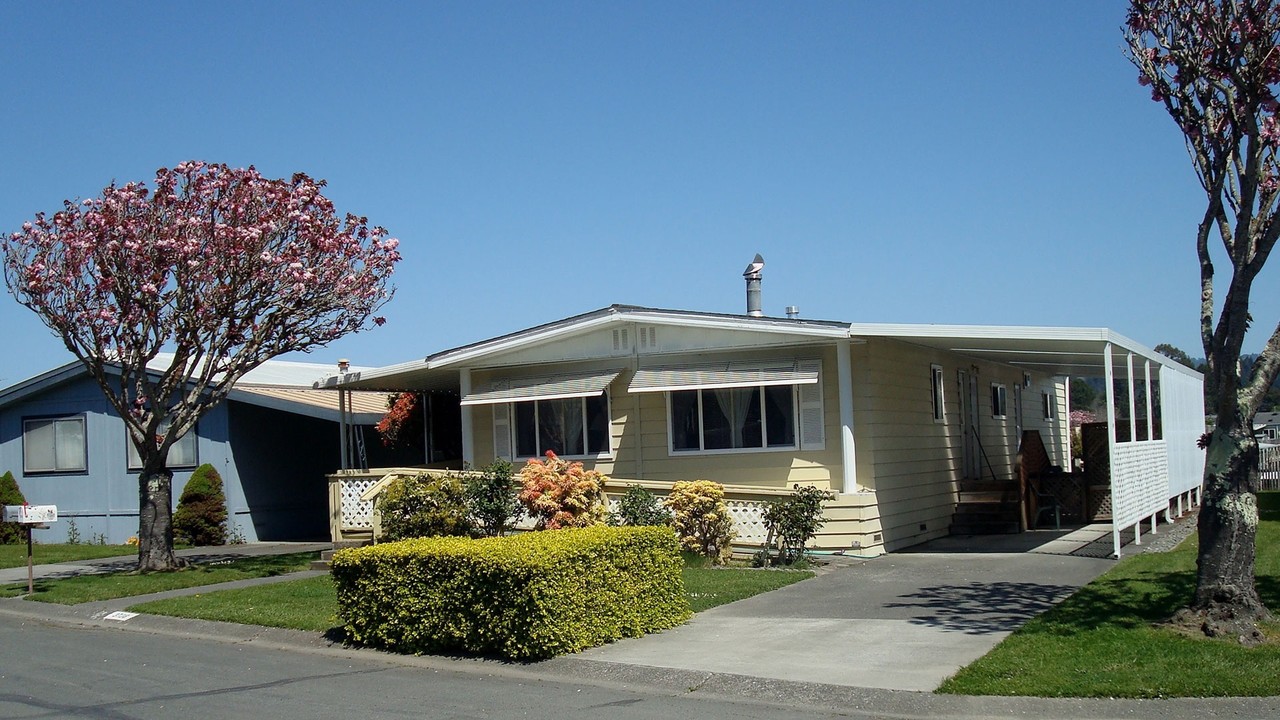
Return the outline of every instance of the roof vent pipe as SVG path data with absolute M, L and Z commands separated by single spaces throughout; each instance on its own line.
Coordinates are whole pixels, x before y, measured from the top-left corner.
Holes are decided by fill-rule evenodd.
M 800 315 L 798 306 L 792 305 L 788 305 L 785 310 L 786 316 L 790 319 L 797 319 Z
M 743 276 L 746 281 L 747 303 L 747 315 L 754 317 L 763 317 L 761 297 L 761 289 L 762 271 L 764 264 L 762 256 L 757 253 L 752 262 L 744 271 Z

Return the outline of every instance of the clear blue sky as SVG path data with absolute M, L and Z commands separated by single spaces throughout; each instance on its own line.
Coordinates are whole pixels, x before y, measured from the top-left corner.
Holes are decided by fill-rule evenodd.
M 768 315 L 795 303 L 805 317 L 845 321 L 1106 326 L 1150 345 L 1170 341 L 1198 357 L 1198 285 L 1192 233 L 1204 203 L 1175 126 L 1141 87 L 1121 51 L 1122 2 L 870 2 L 0 3 L 0 230 L 10 232 L 40 210 L 55 210 L 63 198 L 93 196 L 109 181 L 150 180 L 156 168 L 191 158 L 257 167 L 272 178 L 303 171 L 324 179 L 339 210 L 365 215 L 403 241 L 397 296 L 385 310 L 388 324 L 295 359 L 380 366 L 616 303 L 723 312 L 744 310 L 743 269 L 757 251 L 766 258 L 763 291 Z M 8 296 L 0 296 L 0 386 L 70 360 L 60 341 Z M 1255 285 L 1256 329 L 1246 348 L 1257 351 L 1280 315 L 1279 268 L 1269 267 Z

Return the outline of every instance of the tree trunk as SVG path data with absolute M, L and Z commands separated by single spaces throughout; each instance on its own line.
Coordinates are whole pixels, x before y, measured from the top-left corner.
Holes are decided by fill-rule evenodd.
M 139 571 L 171 571 L 182 567 L 186 564 L 174 554 L 173 544 L 172 503 L 172 472 L 162 465 L 154 469 L 149 462 L 139 476 L 139 546 L 138 567 Z
M 1195 598 L 1191 606 L 1178 614 L 1174 621 L 1185 626 L 1197 627 L 1209 637 L 1230 637 L 1250 646 L 1264 639 L 1257 627 L 1258 620 L 1271 619 L 1255 588 L 1255 542 L 1259 519 L 1256 495 L 1258 446 L 1249 428 L 1230 423 L 1216 429 L 1210 438 L 1206 460 L 1204 494 L 1198 522 L 1199 540 L 1197 584 Z

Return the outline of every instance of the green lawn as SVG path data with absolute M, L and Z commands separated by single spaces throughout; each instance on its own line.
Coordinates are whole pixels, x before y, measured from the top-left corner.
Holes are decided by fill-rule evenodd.
M 244 558 L 194 566 L 174 572 L 137 573 L 133 572 L 104 575 L 90 575 L 54 580 L 36 580 L 34 593 L 28 599 L 69 605 L 213 584 L 283 574 L 306 569 L 311 561 L 319 557 L 318 553 L 310 552 L 273 556 Z M 23 583 L 0 586 L 0 597 L 13 597 L 25 594 L 27 586 Z
M 142 603 L 129 609 L 138 612 L 307 630 L 321 632 L 338 625 L 335 591 L 330 576 L 317 577 L 235 590 L 229 590 Z M 683 573 L 687 596 L 695 612 L 779 588 L 813 576 L 811 571 L 765 570 L 730 568 L 686 567 Z
M 990 652 L 943 684 L 939 692 L 963 694 L 1093 697 L 1268 696 L 1280 693 L 1280 623 L 1264 628 L 1273 642 L 1256 648 L 1245 648 L 1232 641 L 1189 637 L 1155 626 L 1190 601 L 1194 589 L 1196 543 L 1195 535 L 1171 553 L 1131 556 L 1053 609 L 1037 617 Z M 1280 610 L 1280 493 L 1270 492 L 1259 496 L 1262 519 L 1258 532 L 1257 587 L 1265 604 Z
M 136 556 L 138 551 L 135 546 L 127 545 L 67 544 L 47 544 L 37 543 L 33 545 L 32 560 L 34 564 L 49 564 L 121 556 Z M 22 544 L 0 545 L 0 568 L 26 567 L 27 563 L 27 547 L 24 541 Z

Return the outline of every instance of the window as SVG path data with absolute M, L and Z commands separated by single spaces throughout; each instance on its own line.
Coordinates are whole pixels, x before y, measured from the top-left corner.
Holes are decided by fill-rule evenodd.
M 1056 395 L 1051 392 L 1045 392 L 1042 394 L 1043 418 L 1047 421 L 1051 421 L 1055 419 L 1057 414 L 1057 408 Z
M 940 423 L 945 422 L 945 416 L 943 390 L 943 370 L 941 366 L 935 364 L 931 366 L 931 385 L 932 415 L 934 422 Z
M 669 395 L 671 451 L 678 452 L 780 448 L 797 448 L 795 385 L 770 385 L 761 386 L 671 391 Z
M 197 433 L 192 431 L 178 439 L 169 449 L 166 461 L 166 467 L 170 469 L 188 467 L 193 467 L 197 465 Z M 130 471 L 137 471 L 142 469 L 142 461 L 131 439 L 126 430 L 126 438 L 127 466 Z M 160 429 L 162 435 L 168 431 L 168 423 L 163 423 Z
M 85 472 L 87 468 L 87 455 L 84 417 L 82 416 L 25 420 L 23 428 L 23 456 L 25 473 L 58 473 Z
M 992 413 L 993 418 L 1002 419 L 1007 418 L 1007 389 L 1006 385 L 993 383 L 991 387 Z
M 518 402 L 512 404 L 514 412 L 516 451 L 518 457 L 538 457 L 550 450 L 561 456 L 578 456 L 609 454 L 609 415 L 607 394 L 593 396 Z

